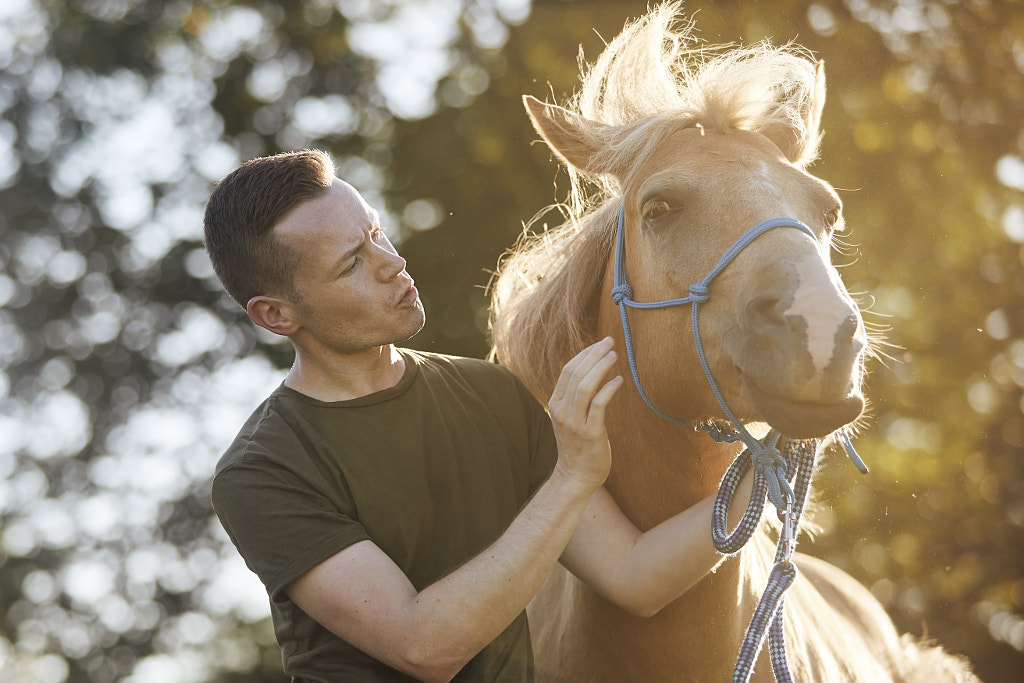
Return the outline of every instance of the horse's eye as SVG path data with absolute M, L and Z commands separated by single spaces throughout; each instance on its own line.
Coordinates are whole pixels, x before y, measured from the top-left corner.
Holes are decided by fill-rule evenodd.
M 824 220 L 826 227 L 830 228 L 834 227 L 841 217 L 841 210 L 838 206 L 837 207 L 824 211 Z
M 644 220 L 649 221 L 654 220 L 670 212 L 672 207 L 666 202 L 661 200 L 653 200 L 646 203 L 643 208 L 643 216 Z

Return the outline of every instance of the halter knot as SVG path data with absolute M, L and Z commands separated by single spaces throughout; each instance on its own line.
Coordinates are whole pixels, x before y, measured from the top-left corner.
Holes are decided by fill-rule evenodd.
M 612 299 L 615 305 L 619 305 L 624 300 L 631 301 L 633 296 L 633 290 L 629 284 L 622 284 L 612 288 L 611 295 Z
M 689 286 L 689 297 L 693 304 L 702 303 L 709 299 L 710 293 L 708 286 L 702 282 L 693 284 Z
M 753 442 L 758 448 L 751 449 L 751 460 L 757 473 L 763 477 L 768 488 L 768 497 L 772 504 L 780 511 L 786 509 L 786 500 L 794 501 L 794 494 L 788 480 L 787 473 L 788 463 L 776 447 Z

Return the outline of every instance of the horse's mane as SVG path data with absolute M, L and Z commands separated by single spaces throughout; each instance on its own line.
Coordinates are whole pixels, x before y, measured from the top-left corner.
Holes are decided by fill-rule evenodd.
M 558 207 L 567 218 L 561 226 L 535 234 L 528 230 L 503 261 L 491 288 L 492 355 L 512 369 L 538 398 L 546 399 L 566 361 L 595 339 L 598 295 L 612 242 L 622 185 L 628 184 L 631 175 L 668 136 L 681 128 L 764 130 L 770 126 L 783 126 L 794 143 L 789 160 L 802 167 L 816 158 L 819 138 L 817 117 L 807 115 L 820 95 L 816 90 L 816 67 L 806 50 L 795 46 L 773 47 L 767 41 L 751 47 L 702 46 L 693 35 L 693 23 L 681 18 L 681 2 L 668 2 L 627 26 L 606 48 L 594 65 L 587 65 L 580 54 L 581 87 L 565 107 L 594 125 L 580 132 L 599 148 L 588 169 L 569 168 L 570 188 L 568 201 Z

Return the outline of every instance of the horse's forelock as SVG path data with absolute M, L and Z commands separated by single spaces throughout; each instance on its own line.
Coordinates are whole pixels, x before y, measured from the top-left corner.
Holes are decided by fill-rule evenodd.
M 682 3 L 672 2 L 657 7 L 646 16 L 627 26 L 604 50 L 595 64 L 587 66 L 581 58 L 582 85 L 568 107 L 588 120 L 612 126 L 593 133 L 595 139 L 604 138 L 605 145 L 595 158 L 595 174 L 574 178 L 573 195 L 581 191 L 575 184 L 596 181 L 607 193 L 618 194 L 616 179 L 594 177 L 609 173 L 622 178 L 644 161 L 670 132 L 699 123 L 706 128 L 757 130 L 769 124 L 786 124 L 802 146 L 797 155 L 801 163 L 808 163 L 816 154 L 818 130 L 808 130 L 805 114 L 817 95 L 815 84 L 815 64 L 807 50 L 791 45 L 776 48 L 766 41 L 750 47 L 703 46 L 694 38 L 692 22 L 681 19 Z

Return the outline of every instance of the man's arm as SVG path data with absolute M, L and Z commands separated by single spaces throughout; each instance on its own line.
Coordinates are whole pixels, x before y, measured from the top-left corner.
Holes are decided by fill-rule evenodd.
M 564 566 L 610 601 L 637 616 L 652 616 L 687 591 L 726 558 L 715 549 L 711 539 L 711 516 L 715 495 L 710 496 L 646 532 L 642 532 L 626 517 L 608 491 L 602 487 L 592 497 L 561 559 Z M 751 491 L 752 475 L 749 471 L 738 488 L 729 516 L 730 529 L 734 527 L 742 516 Z
M 359 542 L 316 566 L 286 588 L 286 593 L 301 609 L 344 640 L 390 666 L 427 681 L 447 681 L 508 626 L 526 606 L 561 555 L 594 491 L 600 488 L 610 469 L 610 452 L 604 422 L 605 407 L 621 384 L 620 376 L 606 383 L 605 376 L 616 360 L 610 339 L 587 348 L 565 366 L 549 403 L 559 454 L 553 473 L 504 532 L 491 546 L 455 571 L 419 592 L 386 554 L 370 541 Z

